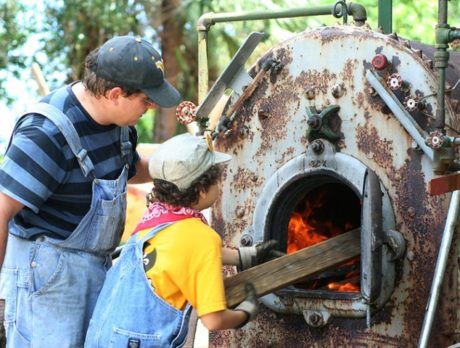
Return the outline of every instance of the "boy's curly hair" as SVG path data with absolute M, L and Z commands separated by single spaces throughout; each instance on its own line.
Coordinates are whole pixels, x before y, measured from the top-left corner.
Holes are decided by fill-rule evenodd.
M 147 196 L 147 205 L 156 201 L 176 206 L 181 206 L 190 207 L 198 202 L 201 190 L 207 192 L 211 186 L 217 183 L 219 179 L 221 171 L 219 165 L 213 165 L 204 173 L 192 182 L 189 188 L 181 192 L 176 185 L 170 182 L 160 179 L 153 179 L 154 186 L 151 192 Z
M 100 77 L 95 74 L 94 69 L 96 65 L 99 48 L 96 48 L 88 54 L 85 60 L 84 67 L 84 74 L 82 80 L 83 85 L 96 97 L 104 96 L 106 92 L 113 88 L 118 87 L 122 88 L 124 97 L 127 97 L 142 92 L 138 89 L 120 85 L 120 84 L 110 81 Z

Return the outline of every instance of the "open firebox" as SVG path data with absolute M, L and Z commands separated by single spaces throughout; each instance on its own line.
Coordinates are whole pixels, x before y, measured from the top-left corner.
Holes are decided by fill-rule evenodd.
M 394 217 L 390 201 L 375 173 L 351 156 L 336 153 L 332 144 L 323 140 L 315 140 L 315 146 L 309 146 L 305 154 L 291 160 L 277 170 L 264 187 L 255 209 L 253 225 L 241 239 L 256 242 L 275 238 L 278 242 L 280 251 L 291 253 L 356 228 L 361 229 L 361 256 L 334 267 L 307 277 L 293 285 L 263 298 L 262 302 L 270 308 L 278 312 L 303 314 L 309 325 L 316 326 L 325 325 L 331 317 L 359 317 L 369 315 L 385 303 L 393 291 L 394 281 L 394 261 L 401 256 L 404 250 L 404 239 L 394 228 Z

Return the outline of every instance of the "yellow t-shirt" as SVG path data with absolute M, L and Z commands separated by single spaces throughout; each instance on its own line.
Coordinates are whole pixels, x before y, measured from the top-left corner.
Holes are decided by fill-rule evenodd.
M 199 316 L 226 309 L 226 302 L 223 281 L 221 248 L 222 244 L 220 236 L 209 226 L 205 224 L 198 218 L 188 218 L 174 223 L 161 231 L 153 238 L 144 244 L 144 264 L 147 276 L 150 280 L 155 290 L 156 294 L 177 309 L 183 309 L 188 301 L 194 307 Z M 150 229 L 138 232 L 138 238 L 146 234 Z

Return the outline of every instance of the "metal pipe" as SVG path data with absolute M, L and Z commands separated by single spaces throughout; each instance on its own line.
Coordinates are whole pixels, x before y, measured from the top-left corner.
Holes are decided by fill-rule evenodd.
M 450 29 L 449 34 L 448 41 L 451 42 L 455 40 L 460 39 L 460 29 L 455 28 L 451 28 L 451 31 Z
M 355 3 L 350 3 L 347 5 L 348 9 L 348 14 L 352 16 L 354 21 L 357 26 L 361 26 L 364 25 L 367 19 L 367 14 L 366 9 L 362 5 Z
M 208 30 L 209 32 L 211 26 L 217 23 L 226 22 L 250 20 L 270 19 L 277 18 L 285 18 L 303 16 L 324 15 L 328 15 L 332 14 L 333 10 L 330 6 L 319 6 L 321 7 L 305 8 L 301 8 L 270 12 L 266 11 L 237 12 L 221 13 L 205 13 L 199 18 L 197 23 L 198 37 L 198 100 L 200 104 L 203 101 L 209 89 L 208 82 L 209 78 L 208 73 L 207 42 Z
M 207 41 L 208 31 L 207 29 L 201 30 L 199 28 L 198 33 L 198 102 L 200 105 L 205 98 L 208 91 L 208 83 L 209 79 L 208 72 L 207 46 Z
M 388 34 L 392 32 L 392 0 L 379 0 L 378 3 L 378 27 L 383 29 L 383 33 Z
M 276 11 L 251 11 L 247 12 L 207 13 L 200 17 L 197 24 L 198 30 L 205 28 L 209 29 L 213 25 L 217 23 L 238 21 L 272 19 L 308 16 L 328 15 L 332 14 L 331 6 L 317 6 L 319 7 L 303 8 L 298 8 Z
M 441 243 L 431 288 L 429 301 L 426 310 L 419 343 L 419 348 L 426 348 L 428 344 L 434 317 L 445 272 L 449 255 L 449 253 L 458 217 L 460 197 L 460 191 L 458 190 L 453 192 L 450 203 L 445 227 Z
M 446 31 L 449 32 L 449 27 L 447 23 L 448 4 L 446 0 L 438 0 L 438 22 L 436 30 L 436 51 L 434 55 L 435 66 L 438 70 L 438 89 L 437 98 L 436 121 L 436 128 L 440 130 L 444 133 L 445 131 L 445 84 L 446 80 L 445 73 L 449 58 L 449 52 L 447 51 L 448 45 L 448 33 L 446 36 Z
M 332 6 L 321 6 L 306 8 L 298 8 L 276 11 L 260 11 L 240 12 L 218 13 L 205 13 L 199 18 L 197 23 L 198 37 L 198 97 L 199 104 L 203 101 L 209 89 L 208 82 L 209 78 L 208 73 L 207 42 L 208 32 L 211 26 L 217 23 L 250 20 L 273 19 L 308 16 L 331 15 L 337 18 L 341 16 L 346 17 L 347 13 L 350 14 L 358 25 L 363 25 L 367 18 L 367 14 L 365 9 L 362 5 L 354 3 L 347 4 L 343 1 L 338 1 Z

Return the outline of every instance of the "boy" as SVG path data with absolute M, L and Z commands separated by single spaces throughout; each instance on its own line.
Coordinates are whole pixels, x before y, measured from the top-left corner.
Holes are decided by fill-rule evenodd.
M 148 198 L 151 204 L 136 229 L 137 233 L 126 244 L 120 258 L 109 272 L 96 306 L 87 335 L 85 347 L 108 347 L 110 343 L 114 347 L 179 347 L 184 344 L 187 335 L 189 314 L 193 306 L 204 325 L 210 330 L 237 328 L 243 326 L 257 313 L 257 301 L 253 285 L 247 284 L 247 299 L 233 310 L 226 307 L 222 270 L 221 238 L 207 223 L 200 211 L 211 206 L 218 197 L 220 172 L 218 164 L 229 161 L 232 156 L 213 151 L 211 141 L 187 133 L 172 138 L 161 145 L 149 160 L 149 171 L 155 185 Z

